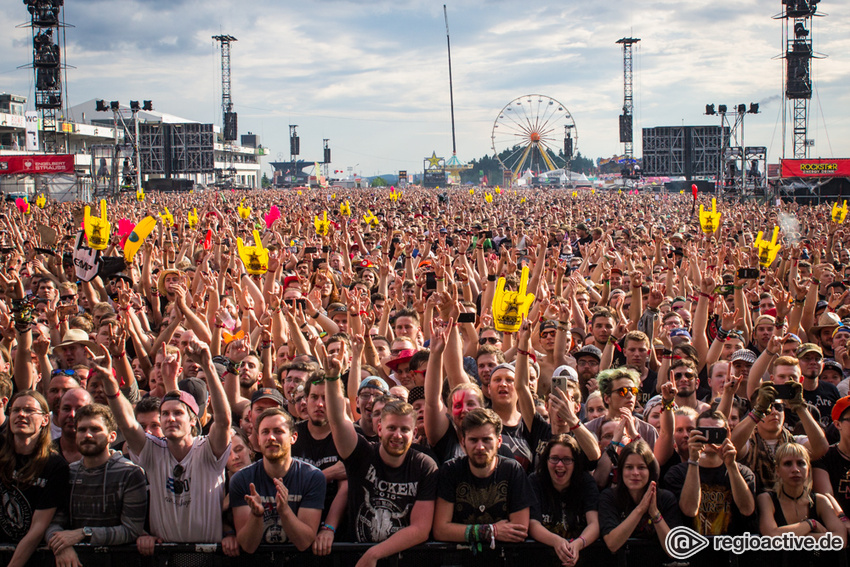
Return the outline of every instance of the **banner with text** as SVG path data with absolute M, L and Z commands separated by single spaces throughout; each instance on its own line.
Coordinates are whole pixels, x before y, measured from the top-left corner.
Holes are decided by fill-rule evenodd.
M 5 174 L 51 174 L 74 173 L 75 169 L 75 164 L 74 155 L 12 155 L 10 156 L 0 156 L 0 175 Z
M 846 158 L 835 158 L 833 159 L 787 159 L 781 160 L 781 177 L 785 178 L 792 177 L 850 177 L 850 159 Z

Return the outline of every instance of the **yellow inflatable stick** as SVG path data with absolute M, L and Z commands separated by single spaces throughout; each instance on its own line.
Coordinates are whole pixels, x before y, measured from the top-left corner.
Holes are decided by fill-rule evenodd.
M 347 200 L 342 204 L 340 206 L 340 214 L 346 217 L 350 217 L 352 213 L 351 214 L 351 210 L 350 205 L 348 200 Z
M 160 216 L 164 225 L 170 227 L 174 227 L 174 217 L 169 211 L 167 207 L 164 208 L 164 213 L 161 213 Z
M 155 217 L 147 216 L 135 226 L 132 232 L 128 236 L 124 246 L 124 252 L 125 262 L 130 264 L 147 236 L 153 231 L 157 223 Z
M 192 212 L 187 215 L 187 219 L 190 229 L 194 229 L 198 224 L 200 219 L 197 213 L 196 208 L 193 208 Z
M 488 203 L 492 203 L 493 201 L 493 195 L 489 193 L 485 193 L 485 201 Z
M 255 246 L 251 247 L 245 247 L 241 238 L 237 238 L 238 253 L 243 262 L 248 273 L 254 275 L 261 275 L 267 272 L 268 268 L 269 254 L 268 249 L 264 248 L 258 230 L 253 231 Z
M 379 222 L 379 219 L 373 214 L 371 210 L 367 209 L 367 213 L 363 218 L 366 223 L 374 226 L 378 226 Z
M 101 199 L 100 204 L 101 217 L 94 217 L 90 215 L 90 208 L 87 204 L 84 211 L 84 229 L 88 242 L 89 247 L 96 250 L 102 250 L 106 249 L 109 243 L 111 226 L 107 219 L 107 208 L 106 199 Z
M 721 214 L 716 211 L 716 199 L 712 198 L 712 211 L 704 211 L 704 206 L 700 204 L 699 219 L 701 228 L 706 235 L 710 235 L 718 230 Z
M 250 217 L 251 211 L 251 207 L 244 207 L 244 200 L 242 200 L 237 210 L 238 214 L 241 219 L 246 220 Z
M 526 202 L 526 198 L 524 197 L 522 197 L 520 203 L 523 204 Z
M 314 225 L 317 235 L 324 236 L 328 235 L 329 227 L 331 223 L 327 218 L 327 211 L 325 210 L 323 214 L 323 218 L 321 220 L 316 214 L 314 221 Z
M 500 277 L 497 284 L 492 306 L 494 322 L 496 329 L 502 332 L 517 332 L 520 328 L 523 317 L 527 316 L 535 297 L 534 294 L 526 294 L 529 277 L 529 269 L 526 265 L 522 270 L 520 288 L 518 292 L 513 291 L 505 292 L 505 277 Z
M 767 267 L 771 265 L 775 259 L 781 247 L 781 245 L 777 243 L 777 239 L 780 227 L 776 226 L 773 231 L 772 240 L 768 242 L 762 239 L 763 234 L 760 230 L 754 243 L 754 247 L 758 250 L 759 262 L 762 267 Z
M 843 207 L 839 208 L 836 202 L 833 206 L 831 216 L 833 222 L 840 224 L 844 222 L 848 211 L 847 202 L 848 201 L 844 200 Z
M 36 200 L 36 204 L 39 208 L 43 209 L 46 205 L 46 198 L 43 194 L 39 194 Z M 846 212 L 846 200 L 845 202 L 845 214 Z

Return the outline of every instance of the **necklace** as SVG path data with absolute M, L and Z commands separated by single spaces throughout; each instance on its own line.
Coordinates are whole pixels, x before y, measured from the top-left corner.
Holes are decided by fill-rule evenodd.
M 805 492 L 801 493 L 801 495 L 795 498 L 791 496 L 787 493 L 784 488 L 781 489 L 783 495 L 790 500 L 793 506 L 794 512 L 797 522 L 803 521 L 808 518 L 808 505 L 805 509 L 803 514 L 800 514 L 798 506 L 798 501 L 804 496 Z
M 785 497 L 795 502 L 796 503 L 799 499 L 803 497 L 804 493 L 801 493 L 800 496 L 794 497 L 790 495 L 785 491 L 784 487 L 781 488 L 782 492 Z

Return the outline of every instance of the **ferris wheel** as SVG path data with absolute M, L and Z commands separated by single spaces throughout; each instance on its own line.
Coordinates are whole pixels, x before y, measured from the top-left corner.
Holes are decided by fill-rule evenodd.
M 548 96 L 536 94 L 530 94 L 516 98 L 505 106 L 500 112 L 494 123 L 491 136 L 492 148 L 503 167 L 518 177 L 526 171 L 531 171 L 535 175 L 554 170 L 565 169 L 577 145 L 578 136 L 575 122 L 570 112 L 563 104 Z

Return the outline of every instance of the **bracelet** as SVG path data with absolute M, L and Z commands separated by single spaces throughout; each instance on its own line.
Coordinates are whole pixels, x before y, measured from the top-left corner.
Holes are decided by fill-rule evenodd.
M 497 281 L 495 280 L 497 279 L 495 274 L 491 274 L 487 276 L 487 281 L 493 282 Z
M 268 342 L 262 342 L 260 346 L 261 349 L 264 350 L 270 349 L 272 346 L 272 342 L 270 341 Z
M 575 539 L 579 539 L 582 541 L 583 545 L 583 549 L 587 547 L 587 543 L 585 539 L 582 535 L 580 535 Z
M 817 526 L 817 524 L 815 520 L 810 518 L 805 521 L 809 524 L 811 531 L 815 531 Z
M 641 438 L 640 434 L 638 434 L 630 441 L 633 442 L 640 440 Z
M 320 312 L 317 310 L 311 317 L 314 319 L 318 319 L 319 315 L 320 317 Z
M 625 446 L 622 442 L 612 440 L 610 443 L 612 445 L 622 448 L 626 447 Z
M 337 376 L 326 376 L 324 379 L 327 381 L 334 381 L 339 380 L 341 376 L 339 375 L 335 375 Z
M 120 390 L 119 390 L 113 395 L 111 395 L 105 392 L 104 393 L 105 396 L 109 399 L 117 399 L 121 394 Z
M 577 429 L 582 425 L 581 421 L 578 421 L 576 425 L 569 427 L 568 431 L 571 432 Z
M 675 398 L 668 401 L 670 402 L 664 402 L 662 399 L 662 410 L 665 411 L 673 411 L 677 408 L 675 402 Z
M 126 351 L 127 350 L 123 351 L 118 355 L 113 356 L 112 358 L 118 360 L 116 359 L 120 359 L 126 356 Z
M 697 466 L 698 468 L 699 464 L 698 461 L 688 459 L 687 464 L 690 466 Z
M 323 522 L 320 527 L 320 530 L 325 530 L 330 531 L 335 534 L 335 527 L 329 524 Z
M 753 421 L 757 423 L 761 422 L 764 417 L 764 414 L 755 410 L 751 410 L 748 414 L 748 415 Z
M 764 353 L 765 352 L 772 357 L 774 357 L 778 356 L 778 353 L 772 352 L 766 349 L 765 349 Z
M 663 522 L 663 517 L 659 510 L 658 514 L 652 517 L 652 522 L 656 524 L 659 524 L 662 520 Z
M 843 522 L 850 522 L 850 520 L 843 512 L 838 515 L 839 520 Z
M 699 295 L 700 297 L 704 297 L 710 299 L 708 300 L 712 300 L 716 299 L 716 295 L 713 295 L 702 292 L 700 292 Z

